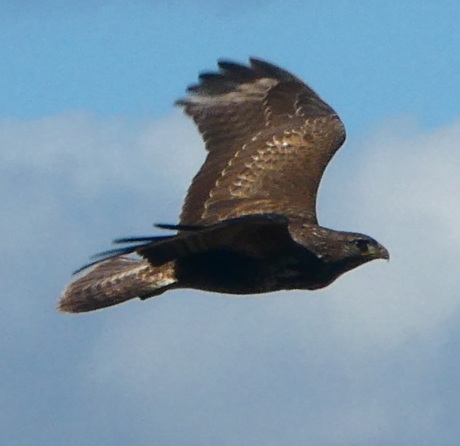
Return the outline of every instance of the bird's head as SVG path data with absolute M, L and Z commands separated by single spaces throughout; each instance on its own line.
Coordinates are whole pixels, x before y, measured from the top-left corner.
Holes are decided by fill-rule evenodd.
M 380 259 L 389 260 L 390 256 L 389 251 L 381 244 L 371 237 L 363 234 L 337 231 L 331 231 L 326 238 L 321 250 L 318 254 L 322 257 L 325 262 L 335 263 L 338 267 L 340 265 L 343 272 L 347 271 L 373 260 Z
M 346 242 L 343 246 L 343 252 L 346 258 L 351 259 L 356 258 L 360 258 L 364 260 L 363 263 L 377 259 L 382 259 L 389 260 L 390 257 L 389 252 L 386 248 L 374 239 L 364 234 L 352 233 L 345 233 L 345 240 Z
M 318 227 L 306 227 L 300 232 L 302 245 L 309 247 L 324 263 L 328 264 L 335 265 L 344 272 L 363 264 L 376 259 L 382 259 L 389 260 L 390 256 L 388 250 L 373 238 L 364 234 L 332 230 L 327 228 L 316 226 Z

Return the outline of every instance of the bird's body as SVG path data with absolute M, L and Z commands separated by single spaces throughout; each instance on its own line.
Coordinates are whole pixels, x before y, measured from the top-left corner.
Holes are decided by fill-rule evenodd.
M 89 272 L 69 285 L 64 292 L 59 304 L 60 310 L 72 312 L 90 311 L 119 303 L 135 297 L 145 299 L 175 288 L 190 288 L 239 295 L 294 289 L 317 289 L 327 286 L 343 273 L 376 258 L 388 258 L 388 251 L 367 235 L 332 230 L 319 226 L 316 215 L 316 198 L 319 184 L 326 166 L 345 139 L 344 127 L 334 110 L 304 83 L 286 71 L 263 61 L 251 59 L 251 66 L 246 66 L 228 62 L 219 62 L 220 73 L 201 73 L 199 84 L 188 88 L 191 95 L 178 102 L 194 120 L 203 136 L 208 153 L 207 159 L 190 186 L 178 225 L 158 225 L 164 229 L 176 230 L 178 234 L 158 237 L 138 237 L 118 240 L 124 247 L 104 253 Z M 125 256 L 135 251 L 144 260 L 135 260 Z

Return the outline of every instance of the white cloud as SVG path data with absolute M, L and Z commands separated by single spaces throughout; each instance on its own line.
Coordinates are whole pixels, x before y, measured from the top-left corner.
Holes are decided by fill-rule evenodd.
M 405 118 L 386 123 L 356 145 L 350 140 L 328 171 L 320 198 L 322 221 L 329 226 L 369 233 L 390 248 L 391 262 L 374 262 L 348 274 L 325 291 L 281 293 L 261 297 L 231 298 L 190 291 L 174 292 L 152 302 L 135 302 L 111 310 L 75 318 L 58 315 L 52 308 L 69 271 L 115 236 L 149 232 L 152 221 L 176 219 L 183 193 L 205 154 L 192 125 L 177 114 L 157 122 L 129 123 L 120 119 L 105 120 L 87 115 L 68 115 L 31 122 L 6 122 L 0 123 L 2 207 L 7 218 L 1 221 L 2 246 L 9 258 L 2 290 L 7 304 L 1 320 L 10 342 L 0 344 L 11 368 L 21 351 L 28 355 L 12 383 L 20 389 L 29 378 L 27 367 L 43 378 L 43 392 L 35 391 L 15 410 L 14 393 L 7 393 L 8 415 L 2 415 L 11 427 L 32 414 L 34 405 L 44 406 L 43 413 L 35 413 L 39 425 L 46 426 L 47 410 L 55 413 L 53 428 L 42 427 L 43 445 L 71 435 L 75 443 L 113 444 L 120 437 L 134 444 L 313 444 L 332 445 L 355 444 L 454 444 L 459 432 L 450 397 L 460 384 L 452 371 L 459 369 L 458 348 L 459 291 L 457 254 L 460 247 L 459 164 L 460 122 L 427 132 Z M 71 408 L 58 407 L 65 400 Z M 27 339 L 34 349 L 23 347 Z

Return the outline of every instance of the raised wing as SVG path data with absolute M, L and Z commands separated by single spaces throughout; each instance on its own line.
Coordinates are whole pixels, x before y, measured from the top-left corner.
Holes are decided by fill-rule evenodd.
M 208 153 L 206 160 L 190 186 L 182 211 L 180 221 L 184 224 L 210 224 L 244 215 L 264 213 L 301 216 L 309 223 L 316 224 L 316 197 L 321 178 L 328 163 L 345 139 L 344 127 L 334 110 L 327 104 L 307 85 L 287 71 L 261 60 L 250 58 L 250 65 L 246 66 L 226 61 L 218 61 L 219 73 L 202 73 L 199 77 L 200 83 L 187 88 L 191 95 L 177 102 L 195 122 L 204 139 Z

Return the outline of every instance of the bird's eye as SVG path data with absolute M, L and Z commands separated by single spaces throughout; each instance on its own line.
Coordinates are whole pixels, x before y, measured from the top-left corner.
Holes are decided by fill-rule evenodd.
M 353 241 L 355 245 L 361 252 L 362 253 L 367 253 L 369 250 L 369 245 L 367 240 L 361 239 L 357 239 Z

